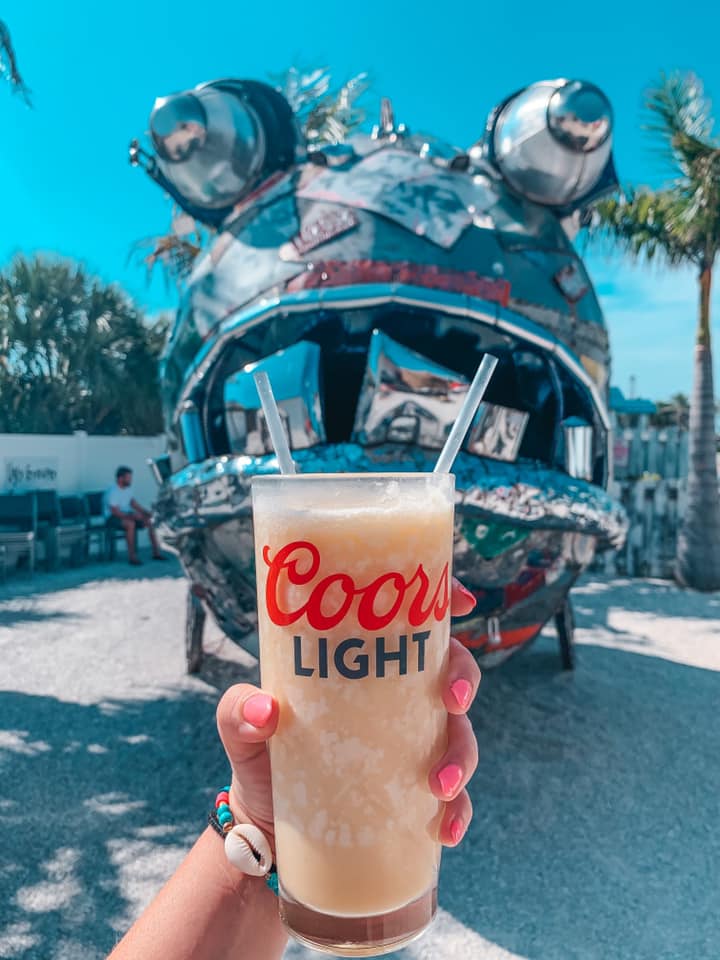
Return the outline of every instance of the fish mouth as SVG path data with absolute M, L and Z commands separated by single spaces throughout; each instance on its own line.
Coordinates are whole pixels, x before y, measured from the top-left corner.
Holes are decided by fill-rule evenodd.
M 459 293 L 388 283 L 300 290 L 265 299 L 232 314 L 209 331 L 194 314 L 177 325 L 162 363 L 172 474 L 190 464 L 218 457 L 261 456 L 272 451 L 252 379 L 255 370 L 266 369 L 273 383 L 294 452 L 326 444 L 358 443 L 365 448 L 395 441 L 439 451 L 482 356 L 489 351 L 500 359 L 482 407 L 485 424 L 477 423 L 464 449 L 473 456 L 499 461 L 536 462 L 605 488 L 610 473 L 609 420 L 600 388 L 568 346 L 538 324 L 498 303 Z M 483 442 L 483 433 L 513 437 L 514 443 Z
M 455 294 L 399 285 L 374 284 L 356 287 L 313 289 L 263 301 L 234 314 L 209 335 L 176 400 L 173 415 L 180 461 L 162 489 L 157 509 L 166 537 L 173 539 L 250 514 L 250 484 L 253 477 L 279 471 L 252 377 L 257 370 L 268 371 L 295 461 L 302 472 L 431 471 L 460 408 L 480 358 L 489 351 L 499 362 L 467 440 L 454 465 L 459 512 L 480 521 L 484 517 L 525 528 L 564 530 L 595 538 L 601 545 L 617 545 L 624 535 L 624 516 L 604 490 L 608 470 L 606 412 L 596 386 L 569 349 L 544 329 L 500 305 Z M 570 457 L 575 431 L 583 434 L 583 456 Z

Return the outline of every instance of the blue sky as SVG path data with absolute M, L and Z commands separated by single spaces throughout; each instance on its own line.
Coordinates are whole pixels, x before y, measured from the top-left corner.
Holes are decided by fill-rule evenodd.
M 165 231 L 170 205 L 142 173 L 127 166 L 127 143 L 143 132 L 154 97 L 220 76 L 265 77 L 293 63 L 328 65 L 339 80 L 365 69 L 371 71 L 374 97 L 391 95 L 398 119 L 463 146 L 477 139 L 488 111 L 499 99 L 526 83 L 555 76 L 581 77 L 597 83 L 609 96 L 616 112 L 615 155 L 622 180 L 659 185 L 664 171 L 640 129 L 641 92 L 661 69 L 695 69 L 720 107 L 720 7 L 710 2 L 686 16 L 675 1 L 536 4 L 533 0 L 496 3 L 365 0 L 361 3 L 297 2 L 206 4 L 184 0 L 112 3 L 6 0 L 0 12 L 12 33 L 22 73 L 34 93 L 34 111 L 0 88 L 3 146 L 0 155 L 1 226 L 0 263 L 19 251 L 53 251 L 80 259 L 105 279 L 119 281 L 150 312 L 173 304 L 173 295 L 159 279 L 148 287 L 143 267 L 129 256 L 134 242 Z M 630 267 L 619 258 L 592 253 L 588 263 L 605 308 L 613 347 L 614 381 L 625 390 L 633 373 L 640 393 L 657 399 L 690 387 L 696 296 L 694 276 Z M 714 295 L 716 344 L 720 326 L 720 278 Z

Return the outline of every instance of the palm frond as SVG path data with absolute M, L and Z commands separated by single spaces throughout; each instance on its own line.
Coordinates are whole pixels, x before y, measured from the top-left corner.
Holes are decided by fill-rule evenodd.
M 299 120 L 308 141 L 312 143 L 339 143 L 344 141 L 348 135 L 365 120 L 365 112 L 359 102 L 369 86 L 368 74 L 361 73 L 353 77 L 339 88 L 333 89 L 328 68 L 318 68 L 307 71 L 292 66 L 285 74 L 272 76 L 273 81 L 289 102 Z
M 271 79 L 274 81 L 288 101 L 294 112 L 300 117 L 314 104 L 321 100 L 328 94 L 331 80 L 329 72 L 326 68 L 317 68 L 304 73 L 300 68 L 293 66 L 283 74 L 271 75 Z
M 660 74 L 659 82 L 646 93 L 646 105 L 650 120 L 644 127 L 655 139 L 670 165 L 674 176 L 664 189 L 657 191 L 628 189 L 623 197 L 598 202 L 595 211 L 595 227 L 591 232 L 615 239 L 631 257 L 650 260 L 659 257 L 672 266 L 688 261 L 698 264 L 712 263 L 720 248 L 720 144 L 714 136 L 711 104 L 698 77 L 691 73 Z
M 12 43 L 9 31 L 6 25 L 0 20 L 0 76 L 8 80 L 12 85 L 15 91 L 21 95 L 28 106 L 32 106 L 30 95 L 30 91 L 23 81 L 18 68 L 16 55 Z
M 144 238 L 133 244 L 128 258 L 145 265 L 147 283 L 151 281 L 156 266 L 161 265 L 167 286 L 170 282 L 179 287 L 190 273 L 196 259 L 202 251 L 202 239 L 199 232 L 191 238 L 181 237 L 172 231 L 166 234 Z
M 673 267 L 681 265 L 689 260 L 699 261 L 700 255 L 695 234 L 689 227 L 686 217 L 686 206 L 673 190 L 656 191 L 627 189 L 622 196 L 609 198 L 598 202 L 594 208 L 593 221 L 590 228 L 591 236 L 611 239 L 634 259 L 650 261 L 658 259 Z
M 661 73 L 659 83 L 646 92 L 647 121 L 644 126 L 657 140 L 671 162 L 679 166 L 685 176 L 692 176 L 693 168 L 717 152 L 720 146 L 713 136 L 712 104 L 705 94 L 702 82 L 694 73 L 675 73 L 668 75 Z

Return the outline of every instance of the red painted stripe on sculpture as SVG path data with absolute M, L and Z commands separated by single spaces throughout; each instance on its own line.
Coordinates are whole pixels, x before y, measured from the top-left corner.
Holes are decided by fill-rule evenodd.
M 288 292 L 325 287 L 348 286 L 381 283 L 396 283 L 444 290 L 448 292 L 468 295 L 507 306 L 510 295 L 510 283 L 505 279 L 484 277 L 472 271 L 447 270 L 431 264 L 379 261 L 366 259 L 349 261 L 317 261 L 308 269 L 287 283 Z
M 454 632 L 454 635 L 465 647 L 475 649 L 487 647 L 489 651 L 512 647 L 528 641 L 540 631 L 542 624 L 538 623 L 510 630 L 504 630 L 500 632 L 501 639 L 499 643 L 489 644 L 489 635 L 485 634 L 478 636 L 472 633 Z

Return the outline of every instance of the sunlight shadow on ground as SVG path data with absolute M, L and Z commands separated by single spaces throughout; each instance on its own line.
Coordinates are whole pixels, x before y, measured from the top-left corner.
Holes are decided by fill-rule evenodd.
M 202 828 L 226 761 L 213 733 L 215 697 L 189 692 L 178 698 L 116 704 L 110 713 L 97 706 L 65 703 L 56 698 L 0 693 L 0 716 L 22 717 L 23 728 L 11 739 L 0 734 L 0 771 L 5 801 L 0 808 L 0 886 L 4 924 L 0 922 L 0 956 L 103 958 L 139 910 L 170 874 Z M 51 830 L 28 826 L 28 810 L 35 810 L 40 821 L 51 818 Z M 90 750 L 91 745 L 103 745 L 103 752 Z
M 38 610 L 32 602 L 27 604 L 18 603 L 0 612 L 0 627 L 8 628 L 21 626 L 27 623 L 63 619 L 78 619 L 79 615 L 72 615 L 62 610 L 48 609 Z
M 684 590 L 666 581 L 654 580 L 643 581 L 616 580 L 581 584 L 573 593 L 578 642 L 613 648 L 658 657 L 687 665 L 720 671 L 720 595 L 703 595 Z
M 37 571 L 34 576 L 9 575 L 4 583 L 0 583 L 0 603 L 10 601 L 16 598 L 36 597 L 85 586 L 100 582 L 118 582 L 150 580 L 183 576 L 179 561 L 169 554 L 165 563 L 156 563 L 149 560 L 140 567 L 133 567 L 123 561 L 105 562 L 93 562 L 77 567 L 65 567 L 53 572 Z
M 395 956 L 417 960 L 716 960 L 720 931 L 716 900 L 720 882 L 718 731 L 719 673 L 677 661 L 702 658 L 695 634 L 717 636 L 717 600 L 646 582 L 605 581 L 581 584 L 577 596 L 580 646 L 575 674 L 561 673 L 553 632 L 504 667 L 487 673 L 471 716 L 480 742 L 481 763 L 471 785 L 475 816 L 462 846 L 443 855 L 439 921 L 423 939 Z M 17 688 L 0 694 L 0 957 L 40 960 L 101 960 L 173 869 L 203 827 L 206 811 L 228 770 L 215 730 L 214 713 L 219 694 L 234 681 L 256 682 L 256 661 L 209 628 L 205 663 L 199 678 L 184 677 L 182 638 L 184 584 L 172 575 L 153 580 L 101 582 L 39 595 L 38 604 L 68 613 L 56 621 L 33 621 L 0 633 L 4 686 Z M 291 945 L 287 958 L 309 960 L 317 955 Z M 38 829 L 30 813 L 50 819 L 50 829 Z
M 618 581 L 581 585 L 575 606 L 582 606 L 578 670 L 572 675 L 560 672 L 555 635 L 551 630 L 533 647 L 499 670 L 487 672 L 471 716 L 480 742 L 480 765 L 471 785 L 475 816 L 461 848 L 443 853 L 438 930 L 393 956 L 406 960 L 472 957 L 494 960 L 716 960 L 720 929 L 716 898 L 720 883 L 718 720 L 720 677 L 715 670 L 684 665 L 678 660 L 701 658 L 692 631 L 702 628 L 710 638 L 718 637 L 719 598 L 686 593 L 669 584 Z M 312 954 L 293 944 L 287 951 L 292 960 L 311 960 Z
M 472 786 L 475 814 L 464 849 L 445 855 L 441 903 L 459 920 L 512 953 L 535 960 L 563 960 L 715 958 L 720 934 L 716 892 L 720 886 L 720 844 L 717 828 L 720 770 L 717 760 L 717 709 L 720 687 L 714 650 L 710 670 L 680 664 L 681 658 L 700 659 L 687 620 L 718 638 L 718 624 L 708 613 L 717 600 L 683 594 L 675 588 L 648 591 L 637 604 L 633 589 L 620 585 L 591 597 L 593 615 L 583 627 L 575 675 L 560 673 L 553 636 L 486 678 L 472 713 L 481 748 L 481 764 Z M 616 611 L 624 632 L 619 644 L 603 632 L 605 610 Z M 640 622 L 645 632 L 641 656 L 622 648 Z

